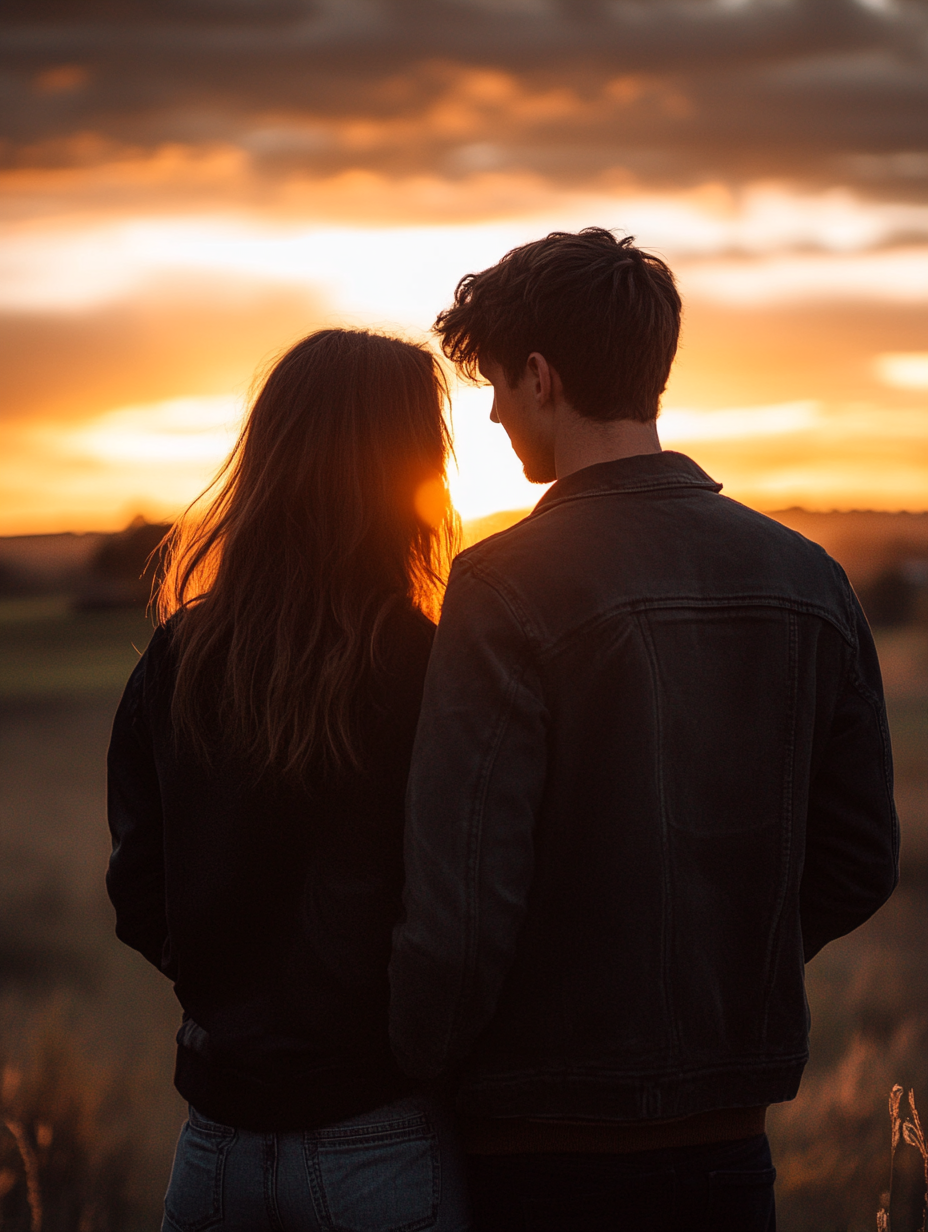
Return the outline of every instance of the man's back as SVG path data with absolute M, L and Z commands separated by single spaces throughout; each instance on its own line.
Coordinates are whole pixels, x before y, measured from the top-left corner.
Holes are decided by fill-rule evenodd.
M 898 838 L 878 662 L 866 622 L 841 570 L 815 545 L 732 501 L 687 457 L 661 452 L 657 417 L 679 338 L 681 300 L 667 263 L 600 227 L 521 244 L 488 269 L 464 276 L 435 325 L 445 354 L 462 373 L 493 385 L 491 420 L 501 425 L 531 482 L 557 482 L 526 521 L 466 552 L 453 569 L 427 676 L 407 799 L 405 920 L 394 934 L 390 1036 L 401 1063 L 417 1078 L 444 1078 L 463 1112 L 478 1232 L 650 1229 L 774 1232 L 774 1171 L 764 1130 L 766 1105 L 795 1095 L 808 1050 L 802 959 L 864 921 L 888 896 L 896 881 Z
M 683 455 L 664 452 L 590 466 L 556 483 L 529 519 L 468 551 L 455 566 L 430 668 L 410 786 L 408 914 L 393 964 L 395 1042 L 407 1069 L 428 1077 L 462 1064 L 460 1107 L 482 1116 L 554 1117 L 636 1122 L 774 1102 L 794 1096 L 808 1052 L 802 959 L 863 921 L 886 899 L 896 881 L 896 844 L 888 741 L 872 640 L 842 572 L 819 547 L 719 494 L 717 485 Z

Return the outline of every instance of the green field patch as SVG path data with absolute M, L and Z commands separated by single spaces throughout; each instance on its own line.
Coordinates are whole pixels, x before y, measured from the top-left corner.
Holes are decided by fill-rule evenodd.
M 140 609 L 118 609 L 94 611 L 75 611 L 65 596 L 0 601 L 0 700 L 78 696 L 120 690 L 147 645 L 152 632 L 151 619 Z

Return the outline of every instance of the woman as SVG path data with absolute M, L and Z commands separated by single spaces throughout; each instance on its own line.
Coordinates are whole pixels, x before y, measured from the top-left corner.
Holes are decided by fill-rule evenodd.
M 327 330 L 310 335 L 285 354 L 268 376 L 202 518 L 185 517 L 172 532 L 158 606 L 161 622 L 127 687 L 116 717 L 109 757 L 109 813 L 114 845 L 107 880 L 120 935 L 172 980 L 183 1009 L 174 1082 L 189 1104 L 166 1199 L 164 1228 L 180 1232 L 339 1229 L 355 1232 L 419 1229 L 458 1232 L 468 1227 L 459 1157 L 443 1113 L 407 1083 L 389 1051 L 387 962 L 401 895 L 403 796 L 433 627 L 425 612 L 435 610 L 443 562 L 453 546 L 454 519 L 443 484 L 449 440 L 443 417 L 444 386 L 434 358 L 423 348 L 366 332 Z

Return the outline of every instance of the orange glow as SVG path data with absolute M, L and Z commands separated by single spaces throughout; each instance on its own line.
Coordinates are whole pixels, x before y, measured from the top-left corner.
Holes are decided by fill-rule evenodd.
M 421 483 L 416 492 L 414 503 L 417 516 L 424 524 L 433 528 L 439 527 L 446 517 L 450 501 L 448 490 L 441 478 L 437 477 Z
M 402 178 L 360 169 L 310 181 L 297 173 L 270 192 L 244 147 L 165 145 L 147 155 L 87 135 L 71 140 L 69 167 L 0 171 L 0 203 L 9 221 L 0 231 L 0 310 L 5 311 L 4 416 L 0 423 L 0 533 L 117 528 L 135 514 L 170 519 L 204 488 L 229 449 L 255 373 L 294 339 L 325 324 L 371 326 L 421 339 L 462 275 L 490 264 L 513 246 L 551 230 L 598 222 L 623 227 L 671 259 L 686 304 L 682 345 L 665 397 L 660 427 L 665 446 L 689 452 L 735 496 L 762 507 L 920 509 L 928 506 L 924 313 L 928 297 L 928 206 L 868 202 L 841 188 L 814 193 L 762 182 L 736 194 L 718 183 L 661 194 L 616 184 L 582 192 L 520 172 L 471 171 L 456 181 L 436 174 Z M 453 422 L 459 468 L 450 475 L 451 498 L 465 520 L 534 504 L 541 491 L 526 482 L 501 428 L 490 423 L 487 391 L 461 386 L 454 391 Z M 531 91 L 500 72 L 454 75 L 442 103 L 473 110 L 504 108 L 514 124 L 520 107 L 582 105 L 564 92 Z M 279 115 L 255 132 L 255 148 L 334 139 L 323 123 L 296 131 Z M 613 105 L 665 86 L 636 78 L 614 89 Z M 491 146 L 470 143 L 459 156 L 473 165 L 493 162 Z M 422 496 L 420 515 L 429 522 L 446 496 Z M 237 214 L 204 206 L 219 199 L 241 203 Z

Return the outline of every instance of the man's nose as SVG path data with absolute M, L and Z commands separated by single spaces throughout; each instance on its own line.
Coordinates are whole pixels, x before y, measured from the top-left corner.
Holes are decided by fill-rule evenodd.
M 499 424 L 500 422 L 497 410 L 496 399 L 494 395 L 493 403 L 490 414 L 490 418 L 491 422 Z

